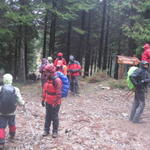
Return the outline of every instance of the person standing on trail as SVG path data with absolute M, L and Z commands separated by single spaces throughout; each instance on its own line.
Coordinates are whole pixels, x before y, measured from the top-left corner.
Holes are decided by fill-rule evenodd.
M 67 64 L 65 59 L 63 57 L 63 53 L 59 52 L 57 55 L 57 57 L 54 61 L 54 66 L 56 67 L 58 63 L 60 64 L 61 62 L 62 65 L 66 65 Z
M 136 70 L 130 75 L 130 79 L 134 85 L 135 87 L 135 94 L 134 101 L 133 103 L 131 112 L 129 120 L 133 122 L 134 123 L 138 123 L 139 121 L 139 119 L 144 109 L 145 105 L 145 92 L 147 92 L 147 88 L 149 80 L 149 75 L 147 70 L 148 70 L 149 65 L 147 61 L 141 61 L 140 66 L 137 70 Z
M 42 62 L 39 68 L 39 72 L 41 73 L 41 82 L 43 88 L 45 82 L 46 82 L 47 79 L 44 71 L 44 67 L 48 64 L 48 61 L 45 57 L 44 59 L 43 57 Z
M 150 62 L 150 46 L 147 42 L 143 47 L 144 48 L 144 52 L 142 54 L 142 60 L 147 61 L 149 64 Z
M 81 68 L 81 66 L 79 62 L 75 60 L 75 57 L 71 55 L 69 57 L 68 71 L 68 75 L 70 80 L 70 89 L 73 94 L 74 95 L 78 95 L 79 93 L 79 87 L 78 82 L 80 74 Z
M 16 106 L 17 104 L 22 105 L 26 104 L 25 103 L 22 98 L 20 91 L 17 87 L 12 86 L 12 84 L 13 78 L 11 74 L 4 74 L 3 79 L 3 86 L 0 86 L 0 148 L 4 147 L 5 141 L 5 136 L 6 134 L 5 129 L 7 126 L 8 124 L 9 128 L 9 131 L 10 139 L 13 139 L 15 136 L 16 131 L 15 114 Z
M 66 61 L 63 57 L 63 53 L 59 52 L 57 55 L 57 57 L 54 62 L 54 66 L 56 67 L 56 70 L 61 72 L 66 75 Z
M 58 115 L 60 107 L 61 101 L 61 95 L 62 83 L 61 79 L 56 76 L 56 69 L 54 65 L 51 65 L 49 64 L 45 66 L 45 72 L 47 76 L 48 80 L 47 81 L 44 85 L 43 90 L 43 95 L 42 104 L 43 108 L 45 105 L 46 109 L 46 115 L 45 120 L 44 131 L 43 136 L 47 136 L 49 133 L 50 127 L 52 122 L 53 127 L 52 132 L 52 137 L 55 138 L 58 136 L 58 132 L 59 120 Z

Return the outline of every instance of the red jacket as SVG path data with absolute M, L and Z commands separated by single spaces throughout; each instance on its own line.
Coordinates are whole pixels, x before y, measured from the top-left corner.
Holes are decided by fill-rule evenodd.
M 142 56 L 142 60 L 144 60 L 148 62 L 149 64 L 150 62 L 150 48 L 146 48 L 143 53 Z
M 61 60 L 58 58 L 56 58 L 54 62 L 54 66 L 57 66 L 58 61 L 62 61 L 62 65 L 66 65 L 66 61 L 63 57 Z
M 56 105 L 61 104 L 61 94 L 62 82 L 60 78 L 57 78 L 53 80 L 49 80 L 44 84 L 43 91 L 43 100 L 49 104 Z
M 74 63 L 69 63 L 68 68 L 68 74 L 71 76 L 79 76 L 80 75 L 81 67 L 80 63 L 77 61 L 72 62 Z

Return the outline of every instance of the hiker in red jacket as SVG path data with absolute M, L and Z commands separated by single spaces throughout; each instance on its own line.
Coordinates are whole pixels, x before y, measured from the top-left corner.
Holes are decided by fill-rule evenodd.
M 56 70 L 54 66 L 49 64 L 45 66 L 45 69 L 44 69 L 48 80 L 46 82 L 44 85 L 43 90 L 43 95 L 42 104 L 43 108 L 45 105 L 46 109 L 46 115 L 45 120 L 44 131 L 43 136 L 47 136 L 49 133 L 51 122 L 53 122 L 53 124 L 52 137 L 55 138 L 57 137 L 58 133 L 59 120 L 58 115 L 60 107 L 61 101 L 61 93 L 62 83 L 61 79 L 56 76 Z
M 54 66 L 56 67 L 59 62 L 59 64 L 62 63 L 62 65 L 66 65 L 66 61 L 63 57 L 63 53 L 59 52 L 57 55 L 57 57 L 54 62 Z
M 150 62 L 150 45 L 147 43 L 146 43 L 143 48 L 144 48 L 144 52 L 142 54 L 142 60 L 147 61 L 149 64 Z
M 68 74 L 70 81 L 70 89 L 73 94 L 74 95 L 78 95 L 79 93 L 79 87 L 78 82 L 80 74 L 81 68 L 81 66 L 79 62 L 75 60 L 74 56 L 70 55 L 69 59 L 68 70 Z

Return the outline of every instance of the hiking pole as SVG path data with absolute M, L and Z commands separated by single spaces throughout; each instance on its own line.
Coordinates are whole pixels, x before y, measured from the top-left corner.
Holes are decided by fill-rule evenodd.
M 128 99 L 131 95 L 132 97 L 132 94 L 135 92 L 133 91 L 129 91 L 128 93 L 123 95 L 124 99 Z
M 27 108 L 26 110 L 25 106 L 23 106 L 23 109 L 25 113 L 26 118 L 26 122 L 27 121 L 29 125 L 33 136 L 35 135 L 35 132 L 29 120 L 29 123 L 28 121 L 28 117 Z

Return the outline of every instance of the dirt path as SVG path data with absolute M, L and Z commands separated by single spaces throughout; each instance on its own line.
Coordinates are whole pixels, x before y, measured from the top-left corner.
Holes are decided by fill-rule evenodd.
M 131 107 L 131 102 L 133 98 L 133 94 L 128 98 L 127 93 L 129 92 L 117 89 L 113 90 L 101 89 L 98 83 L 94 84 L 88 84 L 83 82 L 81 86 L 81 97 L 76 97 L 70 96 L 63 101 L 60 112 L 60 119 L 59 136 L 57 139 L 53 139 L 50 134 L 48 137 L 42 137 L 43 127 L 44 123 L 45 109 L 41 106 L 40 101 L 41 100 L 40 95 L 41 91 L 39 83 L 29 85 L 22 87 L 22 91 L 25 101 L 27 101 L 27 113 L 25 113 L 19 108 L 17 112 L 17 132 L 15 144 L 9 141 L 6 144 L 6 149 L 27 150 L 150 150 L 150 132 L 149 128 L 150 120 L 150 103 L 148 100 L 146 106 L 143 116 L 142 116 L 143 124 L 134 124 L 128 121 L 128 117 L 129 111 Z

